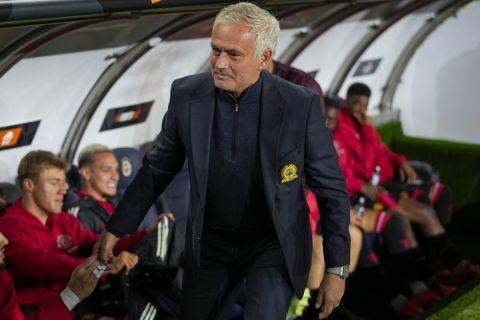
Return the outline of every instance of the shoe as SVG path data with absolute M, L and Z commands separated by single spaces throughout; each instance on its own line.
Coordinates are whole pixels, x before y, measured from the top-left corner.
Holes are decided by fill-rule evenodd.
M 444 297 L 452 294 L 457 291 L 457 287 L 444 284 L 437 280 L 438 281 L 434 281 L 430 286 L 431 291 L 432 291 L 441 297 Z
M 474 264 L 468 260 L 464 260 L 453 270 L 442 270 L 437 273 L 437 278 L 443 283 L 447 285 L 454 286 L 460 286 L 470 281 L 471 280 L 476 279 L 480 277 L 480 266 Z
M 414 319 L 418 317 L 424 313 L 424 309 L 409 300 L 407 300 L 403 305 L 399 313 L 399 316 L 401 320 L 406 319 L 404 320 Z
M 429 290 L 428 290 L 421 293 L 419 294 L 414 296 L 408 300 L 408 301 L 413 303 L 423 309 L 428 309 L 441 299 L 441 296 Z

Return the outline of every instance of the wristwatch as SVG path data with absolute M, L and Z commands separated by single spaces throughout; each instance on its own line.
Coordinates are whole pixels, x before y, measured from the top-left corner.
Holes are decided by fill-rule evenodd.
M 329 268 L 326 269 L 326 272 L 329 273 L 337 275 L 343 279 L 344 279 L 348 278 L 349 274 L 349 265 L 344 265 L 344 266 Z

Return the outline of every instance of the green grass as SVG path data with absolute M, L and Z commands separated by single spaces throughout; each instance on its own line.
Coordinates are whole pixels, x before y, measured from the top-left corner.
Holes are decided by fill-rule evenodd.
M 430 320 L 473 320 L 480 319 L 480 285 L 479 285 L 458 299 L 454 301 L 438 312 L 427 319 Z

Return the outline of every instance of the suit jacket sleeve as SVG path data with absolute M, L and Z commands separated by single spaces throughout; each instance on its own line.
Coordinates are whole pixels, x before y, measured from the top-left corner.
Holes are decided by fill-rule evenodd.
M 321 215 L 321 225 L 324 242 L 324 252 L 326 267 L 335 267 L 349 264 L 350 250 L 350 239 L 348 231 L 349 217 L 349 203 L 347 194 L 345 188 L 345 182 L 339 164 L 337 156 L 332 140 L 332 135 L 330 131 L 325 125 L 325 120 L 320 108 L 318 98 L 315 94 L 311 101 L 307 125 L 305 152 L 305 171 L 308 186 L 316 196 L 318 208 Z
M 168 185 L 182 167 L 185 159 L 185 148 L 179 136 L 177 129 L 175 88 L 176 80 L 172 85 L 168 109 L 162 121 L 162 129 L 151 148 L 144 157 L 143 164 L 132 183 L 126 190 L 123 197 L 116 208 L 112 217 L 107 226 L 107 230 L 117 236 L 122 236 L 126 234 L 130 234 L 136 231 L 143 218 L 153 203 Z

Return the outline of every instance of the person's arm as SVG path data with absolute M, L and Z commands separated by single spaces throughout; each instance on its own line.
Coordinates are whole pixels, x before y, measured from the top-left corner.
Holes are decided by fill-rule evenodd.
M 93 254 L 99 256 L 100 261 L 104 262 L 113 260 L 113 248 L 118 238 L 135 232 L 148 210 L 161 193 L 180 170 L 183 166 L 186 154 L 185 148 L 179 136 L 177 131 L 175 111 L 175 81 L 172 86 L 168 110 L 162 122 L 162 129 L 150 150 L 148 151 L 143 160 L 143 165 L 139 170 L 134 180 L 126 190 L 122 199 L 118 205 L 104 232 L 94 248 Z
M 99 262 L 94 257 L 90 257 L 81 264 L 75 268 L 71 275 L 68 285 L 54 300 L 47 304 L 41 306 L 39 310 L 38 320 L 49 320 L 53 318 L 60 320 L 72 319 L 74 315 L 72 311 L 77 304 L 92 294 L 98 282 L 99 277 L 95 276 L 94 271 L 99 265 Z
M 334 140 L 334 144 L 339 160 L 339 164 L 344 177 L 345 178 L 346 188 L 349 195 L 351 195 L 362 192 L 363 182 L 362 178 L 356 175 L 355 165 L 352 160 L 348 150 L 341 138 L 334 133 L 333 136 Z
M 13 228 L 6 228 L 2 230 L 8 238 L 10 243 L 6 250 L 6 254 L 10 266 L 15 269 L 16 273 L 20 276 L 35 279 L 41 280 L 45 282 L 67 282 L 72 272 L 84 259 L 79 259 L 59 253 L 58 254 L 36 244 L 30 231 L 23 226 L 18 225 Z
M 23 320 L 24 318 L 19 306 L 13 282 L 6 270 L 0 270 L 0 319 L 19 320 Z
M 321 213 L 321 223 L 324 246 L 325 263 L 327 268 L 349 265 L 350 251 L 350 239 L 348 230 L 349 220 L 349 203 L 344 181 L 333 144 L 331 133 L 325 126 L 325 121 L 319 106 L 319 100 L 316 95 L 311 101 L 310 112 L 306 129 L 305 170 L 308 186 L 316 196 L 318 208 Z M 321 285 L 317 299 L 317 306 L 324 305 L 320 317 L 325 319 L 340 301 L 345 289 L 345 280 L 335 275 L 327 273 Z

